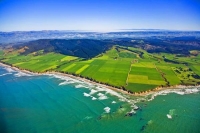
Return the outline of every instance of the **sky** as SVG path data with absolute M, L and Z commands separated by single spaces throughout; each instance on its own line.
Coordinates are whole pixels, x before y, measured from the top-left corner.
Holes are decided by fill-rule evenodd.
M 76 30 L 99 31 L 108 31 L 124 29 L 154 29 L 177 30 L 200 30 L 200 0 L 0 0 L 0 31 L 23 31 L 36 30 L 34 31 L 43 30 Z

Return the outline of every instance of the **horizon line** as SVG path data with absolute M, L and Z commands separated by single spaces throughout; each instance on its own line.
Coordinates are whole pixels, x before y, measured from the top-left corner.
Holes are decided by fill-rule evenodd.
M 123 32 L 127 31 L 126 32 L 136 31 L 140 32 L 138 31 L 175 31 L 179 32 L 177 31 L 182 32 L 200 32 L 200 30 L 183 30 L 167 29 L 155 29 L 149 28 L 151 29 L 144 29 L 146 28 L 142 29 L 141 28 L 137 29 L 133 28 L 134 29 L 120 29 L 106 30 L 108 31 L 104 30 L 21 30 L 5 31 L 1 31 L 0 29 L 0 32 L 34 32 L 49 31 L 56 31 L 71 32 L 92 32 L 90 33 L 95 32 L 99 33 L 102 32 Z

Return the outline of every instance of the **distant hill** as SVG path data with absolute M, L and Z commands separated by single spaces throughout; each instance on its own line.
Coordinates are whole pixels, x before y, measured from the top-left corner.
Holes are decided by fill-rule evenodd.
M 52 52 L 61 53 L 61 54 L 75 56 L 83 58 L 91 58 L 97 56 L 97 55 L 106 51 L 113 46 L 109 43 L 105 41 L 96 40 L 86 39 L 73 39 L 69 40 L 61 39 L 39 39 L 41 40 L 32 41 L 28 42 L 18 45 L 13 46 L 14 49 L 20 49 L 26 47 L 26 48 L 22 54 L 29 54 L 43 49 L 44 53 Z
M 183 36 L 179 37 L 158 37 L 134 38 L 136 39 L 128 38 L 124 38 L 108 39 L 104 40 L 84 39 L 68 39 L 70 40 L 62 39 L 41 39 L 33 41 L 26 42 L 19 44 L 15 44 L 11 46 L 16 50 L 22 49 L 20 50 L 22 54 L 26 55 L 28 54 L 42 50 L 43 50 L 43 53 L 54 52 L 66 55 L 69 55 L 88 59 L 96 56 L 108 50 L 114 45 L 118 45 L 126 47 L 131 47 L 140 48 L 150 53 L 163 53 L 178 54 L 182 56 L 189 56 L 191 50 L 200 50 L 200 38 L 193 37 L 189 36 Z

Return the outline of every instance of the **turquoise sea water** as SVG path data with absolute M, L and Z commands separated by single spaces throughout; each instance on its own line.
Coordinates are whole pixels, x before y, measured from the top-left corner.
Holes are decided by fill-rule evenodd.
M 141 132 L 148 133 L 200 133 L 200 94 L 199 92 L 200 88 L 194 87 L 192 92 L 187 89 L 173 91 L 176 93 L 169 93 L 169 90 L 159 94 L 153 94 L 146 97 L 132 97 L 113 92 L 103 88 L 65 77 L 52 75 L 44 75 L 40 76 L 27 74 L 21 72 L 13 71 L 12 69 L 0 67 L 0 132 L 19 133 L 71 133 L 69 132 L 78 133 L 109 133 L 111 132 L 120 133 L 124 132 L 129 133 L 137 133 Z M 127 112 L 129 112 L 137 106 L 139 108 L 133 116 L 125 116 Z

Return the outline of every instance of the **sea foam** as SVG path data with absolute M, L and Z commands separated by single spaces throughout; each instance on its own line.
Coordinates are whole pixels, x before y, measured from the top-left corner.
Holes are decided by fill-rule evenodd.
M 117 102 L 113 101 L 112 100 L 112 104 L 115 104 Z
M 58 79 L 65 80 L 58 85 L 71 84 L 75 84 L 73 85 L 77 88 L 83 88 L 81 87 L 88 88 L 90 91 L 90 93 L 84 93 L 83 95 L 87 97 L 91 97 L 92 100 L 97 100 L 95 99 L 102 100 L 108 99 L 108 96 L 111 95 L 118 97 L 120 101 L 128 102 L 132 108 L 133 111 L 137 110 L 138 107 L 135 105 L 139 102 L 144 101 L 149 101 L 153 100 L 156 96 L 162 95 L 166 95 L 170 93 L 175 93 L 181 95 L 196 93 L 200 91 L 200 88 L 196 87 L 190 88 L 182 86 L 180 87 L 182 88 L 174 89 L 169 88 L 171 89 L 162 90 L 158 92 L 152 92 L 144 96 L 137 96 L 131 97 L 128 95 L 123 94 L 107 88 L 107 87 L 103 85 L 93 84 L 86 81 L 65 76 L 66 75 L 49 74 L 47 75 L 53 76 Z M 97 98 L 92 95 L 96 94 L 96 92 L 98 97 Z
M 98 98 L 92 97 L 92 100 L 96 100 Z
M 84 96 L 89 97 L 91 95 L 84 92 L 84 94 L 83 92 Z
M 103 100 L 108 99 L 108 95 L 111 95 L 119 98 L 120 101 L 131 103 L 129 104 L 132 105 L 138 102 L 132 99 L 127 95 L 120 93 L 110 89 L 106 88 L 106 86 L 102 86 L 97 84 L 93 84 L 86 81 L 86 83 L 84 80 L 71 78 L 72 77 L 68 77 L 64 75 L 51 74 L 47 74 L 50 76 L 54 76 L 52 77 L 58 78 L 65 81 L 62 82 L 58 84 L 61 85 L 70 84 L 74 84 L 75 88 L 87 88 L 91 91 L 89 93 L 85 93 L 84 91 L 83 95 L 86 97 L 91 97 L 91 100 Z M 107 108 L 106 112 L 110 112 L 110 109 L 109 111 L 107 107 L 106 110 Z M 112 104 L 116 103 L 116 101 L 113 101 Z M 95 96 L 94 98 L 93 94 L 94 96 L 96 93 L 97 97 Z M 136 106 L 135 104 L 134 108 Z
M 14 70 L 13 69 L 9 67 L 5 67 L 4 69 L 8 72 L 11 73 L 16 71 Z
M 91 88 L 90 95 L 97 93 L 95 92 L 97 92 L 99 91 L 92 89 Z
M 29 76 L 33 76 L 31 74 L 20 72 L 17 73 L 13 75 L 16 77 Z
M 74 87 L 76 88 L 88 88 L 88 87 L 81 84 L 79 84 Z
M 170 119 L 172 119 L 172 116 L 168 114 L 166 116 Z
M 4 73 L 6 74 L 1 74 L 0 76 L 6 76 L 4 75 L 13 74 L 11 73 Z
M 104 107 L 105 113 L 110 113 L 110 109 L 111 110 L 109 107 L 105 107 L 105 109 Z
M 127 96 L 125 96 L 120 93 L 114 91 L 105 87 L 104 87 L 97 85 L 87 82 L 83 81 L 84 80 L 72 78 L 64 75 L 52 74 L 45 74 L 51 76 L 52 76 L 56 78 L 58 78 L 65 81 L 62 82 L 58 84 L 61 85 L 70 84 L 74 84 L 75 86 L 75 88 L 87 88 L 91 90 L 90 95 L 92 95 L 98 92 L 105 92 L 105 94 L 109 94 L 115 96 L 119 98 L 119 100 L 124 101 L 128 101 L 126 97 Z M 105 95 L 101 93 L 101 94 L 98 99 L 101 100 L 108 99 L 108 96 Z
M 172 93 L 174 93 L 180 95 L 191 94 L 196 93 L 200 91 L 200 87 L 199 86 L 197 87 L 192 87 L 186 88 L 184 87 L 176 89 L 168 89 L 157 92 L 153 92 L 145 96 L 146 97 L 148 97 L 148 100 L 146 101 L 151 101 L 152 100 L 157 96 L 162 95 L 166 95 Z
M 169 119 L 172 119 L 172 116 L 175 115 L 175 111 L 177 110 L 173 109 L 170 109 L 169 111 L 169 115 L 168 113 L 167 116 Z
M 100 93 L 96 94 L 100 97 L 98 99 L 100 100 L 104 100 L 109 98 L 104 94 Z

